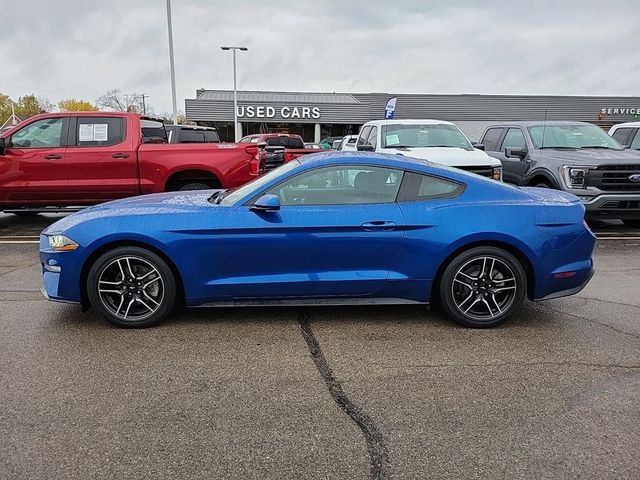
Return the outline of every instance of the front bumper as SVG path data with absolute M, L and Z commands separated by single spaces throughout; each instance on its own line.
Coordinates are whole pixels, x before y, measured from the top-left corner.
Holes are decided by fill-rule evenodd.
M 603 218 L 630 219 L 640 219 L 640 194 L 603 194 L 592 198 L 582 197 L 586 212 L 587 218 Z
M 47 237 L 41 234 L 40 241 L 40 260 L 42 271 L 42 279 L 43 283 L 41 292 L 48 300 L 60 302 L 77 304 L 81 303 L 80 281 L 81 275 L 81 268 L 83 264 L 85 254 L 81 248 L 75 251 L 63 252 L 53 252 L 49 246 Z

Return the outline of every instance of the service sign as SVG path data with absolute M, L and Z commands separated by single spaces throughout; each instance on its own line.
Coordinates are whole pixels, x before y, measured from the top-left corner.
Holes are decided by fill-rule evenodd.
M 265 119 L 274 118 L 277 116 L 286 119 L 320 119 L 320 108 L 316 106 L 280 106 L 276 107 L 272 106 L 244 105 L 238 105 L 237 110 L 237 114 L 239 118 L 248 118 Z
M 627 116 L 631 115 L 632 116 L 640 114 L 640 106 L 635 107 L 606 107 L 601 109 L 599 113 L 603 116 L 605 115 L 612 116 Z

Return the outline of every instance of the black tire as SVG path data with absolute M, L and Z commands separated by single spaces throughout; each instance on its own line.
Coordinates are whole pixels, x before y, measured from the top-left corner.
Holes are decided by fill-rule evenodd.
M 640 228 L 640 219 L 623 219 L 622 222 L 623 222 L 625 226 L 633 228 Z
M 105 253 L 96 260 L 89 271 L 86 288 L 91 306 L 102 315 L 113 325 L 125 328 L 143 328 L 156 325 L 163 321 L 174 307 L 176 298 L 176 282 L 171 270 L 165 261 L 156 254 L 143 248 L 133 246 L 117 247 Z M 106 294 L 105 290 L 114 288 Z M 104 288 L 99 291 L 99 284 Z M 136 280 L 130 281 L 133 276 Z
M 475 247 L 461 253 L 448 264 L 441 277 L 439 284 L 439 294 L 441 306 L 447 316 L 457 323 L 465 327 L 480 328 L 494 327 L 503 323 L 520 309 L 526 297 L 527 285 L 526 275 L 523 266 L 511 253 L 499 248 L 488 247 Z M 469 282 L 467 286 L 461 284 Z M 485 264 L 483 259 L 488 259 Z
M 533 186 L 540 188 L 554 188 L 548 183 L 544 182 L 540 182 L 534 185 Z
M 204 183 L 198 182 L 192 182 L 194 183 L 190 183 L 180 186 L 178 189 L 178 191 L 204 190 L 213 189 L 214 187 L 210 185 Z
M 14 211 L 10 213 L 12 213 L 17 216 L 24 217 L 33 217 L 39 215 L 40 212 L 24 211 L 25 212 L 19 211 Z

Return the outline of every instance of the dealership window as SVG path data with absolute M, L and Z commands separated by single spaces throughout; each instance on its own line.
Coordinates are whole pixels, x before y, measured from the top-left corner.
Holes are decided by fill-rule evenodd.
M 524 148 L 526 145 L 524 136 L 522 131 L 518 128 L 509 128 L 503 141 L 502 148 L 503 151 L 506 148 L 519 149 Z
M 61 138 L 63 122 L 63 118 L 53 118 L 36 121 L 30 124 L 15 133 L 11 138 L 11 146 L 19 148 L 44 148 L 59 147 L 61 144 Z
M 410 172 L 406 172 L 403 180 L 402 187 L 398 196 L 398 201 L 423 201 L 442 198 L 450 198 L 458 196 L 464 189 L 464 185 L 437 177 Z
M 403 172 L 393 169 L 364 166 L 341 166 L 323 168 L 304 173 L 286 181 L 272 189 L 270 193 L 278 196 L 282 205 L 322 205 L 390 203 L 395 202 L 402 179 Z
M 124 139 L 124 119 L 112 117 L 78 117 L 76 128 L 76 142 L 77 146 L 109 146 L 121 143 Z
M 503 130 L 502 128 L 489 128 L 486 132 L 481 142 L 485 147 L 485 150 L 490 151 L 497 151 L 498 143 L 502 134 Z

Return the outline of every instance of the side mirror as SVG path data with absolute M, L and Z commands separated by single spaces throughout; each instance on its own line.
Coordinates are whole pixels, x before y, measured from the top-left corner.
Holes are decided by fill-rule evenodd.
M 472 142 L 472 146 L 477 149 L 480 150 L 485 151 L 485 145 L 481 143 L 476 142 Z
M 374 152 L 375 150 L 374 146 L 369 144 L 360 144 L 356 146 L 357 151 Z
M 249 206 L 251 211 L 260 212 L 274 212 L 280 210 L 281 206 L 280 201 L 278 196 L 273 194 L 265 194 L 258 198 L 253 205 Z
M 5 140 L 4 138 L 0 138 L 0 156 L 3 155 L 5 155 L 6 149 Z
M 525 148 L 505 148 L 505 149 L 504 153 L 507 158 L 519 158 L 520 160 L 524 159 L 527 155 L 529 151 Z

